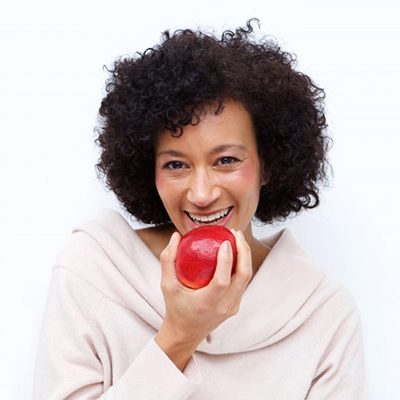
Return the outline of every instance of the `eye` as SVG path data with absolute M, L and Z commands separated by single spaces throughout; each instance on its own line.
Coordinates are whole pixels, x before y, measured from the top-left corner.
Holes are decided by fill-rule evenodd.
M 166 163 L 165 163 L 162 168 L 165 169 L 173 170 L 180 169 L 182 167 L 182 163 L 178 161 L 171 161 Z
M 223 157 L 222 157 L 218 160 L 220 161 L 222 165 L 228 165 L 235 164 L 233 163 L 240 161 L 236 158 L 231 156 L 225 156 Z

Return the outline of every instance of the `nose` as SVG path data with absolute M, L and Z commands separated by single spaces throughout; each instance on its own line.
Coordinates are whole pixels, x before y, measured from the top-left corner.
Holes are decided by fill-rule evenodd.
M 220 189 L 217 184 L 213 180 L 205 171 L 199 171 L 191 176 L 189 187 L 187 193 L 187 199 L 193 204 L 200 208 L 203 208 L 208 206 L 218 199 L 220 195 Z

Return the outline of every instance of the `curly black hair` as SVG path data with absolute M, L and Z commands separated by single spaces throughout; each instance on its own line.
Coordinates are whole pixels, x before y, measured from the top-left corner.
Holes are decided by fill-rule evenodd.
M 261 188 L 259 203 L 254 218 L 265 224 L 284 220 L 291 213 L 319 206 L 318 182 L 327 183 L 327 153 L 330 139 L 326 134 L 327 125 L 324 110 L 325 91 L 313 83 L 308 76 L 295 70 L 296 56 L 282 50 L 275 40 L 264 37 L 258 40 L 252 39 L 252 22 L 259 19 L 250 19 L 244 28 L 224 31 L 220 39 L 214 35 L 188 29 L 177 30 L 171 35 L 169 30 L 163 31 L 160 44 L 134 55 L 117 58 L 112 69 L 105 68 L 112 75 L 106 82 L 106 95 L 101 102 L 98 124 L 95 129 L 98 134 L 95 143 L 101 147 L 101 155 L 95 167 L 99 180 L 104 177 L 107 189 L 112 190 L 127 212 L 145 224 L 162 225 L 172 223 L 156 190 L 154 145 L 158 134 L 167 129 L 174 135 L 182 135 L 184 126 L 199 123 L 199 114 L 209 105 L 216 105 L 215 115 L 222 111 L 224 101 L 231 100 L 241 103 L 250 114 L 253 122 L 259 156 L 264 162 L 264 174 L 270 177 L 268 184 Z

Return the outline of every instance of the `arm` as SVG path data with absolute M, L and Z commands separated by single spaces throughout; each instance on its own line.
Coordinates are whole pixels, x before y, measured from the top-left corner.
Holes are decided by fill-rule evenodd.
M 193 360 L 189 361 L 183 374 L 156 343 L 153 336 L 116 383 L 110 382 L 104 375 L 103 363 L 109 361 L 103 337 L 95 321 L 95 313 L 103 300 L 103 295 L 85 281 L 66 268 L 56 266 L 54 270 L 43 323 L 41 336 L 37 353 L 34 384 L 34 400 L 84 400 L 91 399 L 108 400 L 131 399 L 187 399 L 198 387 L 201 377 Z
M 340 400 L 344 399 L 349 400 L 367 400 L 367 388 L 366 384 L 362 340 L 360 318 L 357 310 L 353 308 L 353 311 L 342 321 L 327 347 L 318 367 L 306 398 L 308 400 Z
M 191 343 L 184 340 L 184 338 L 179 338 L 179 335 L 170 328 L 168 328 L 168 323 L 164 323 L 160 330 L 155 337 L 155 341 L 162 350 L 176 366 L 179 370 L 184 371 L 184 370 L 192 355 L 200 343 L 199 341 L 193 342 Z

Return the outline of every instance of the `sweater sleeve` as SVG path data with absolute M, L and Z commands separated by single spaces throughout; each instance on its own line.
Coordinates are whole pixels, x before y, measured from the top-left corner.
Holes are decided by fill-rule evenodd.
M 320 362 L 311 386 L 306 397 L 307 400 L 318 400 L 322 399 L 327 400 L 367 400 L 367 387 L 366 383 L 362 340 L 361 325 L 358 309 L 354 309 L 343 319 L 329 343 Z
M 183 373 L 177 368 L 151 337 L 144 348 L 135 358 L 120 379 L 112 385 L 106 384 L 100 353 L 104 354 L 104 341 L 95 320 L 95 314 L 103 298 L 103 294 L 73 272 L 63 267 L 54 267 L 37 353 L 34 378 L 34 400 L 95 400 L 134 400 L 138 399 L 159 400 L 183 400 L 188 398 L 197 388 L 201 382 L 201 375 L 193 358 L 188 363 Z

